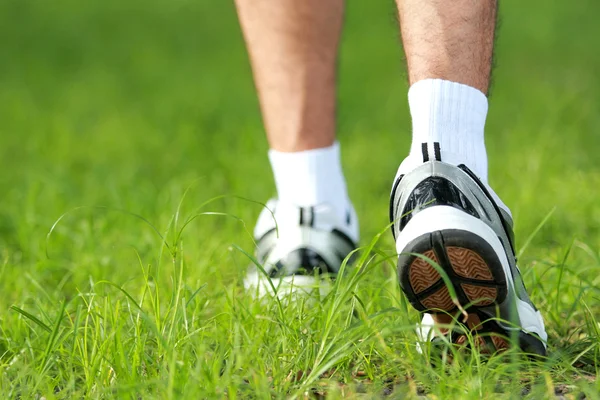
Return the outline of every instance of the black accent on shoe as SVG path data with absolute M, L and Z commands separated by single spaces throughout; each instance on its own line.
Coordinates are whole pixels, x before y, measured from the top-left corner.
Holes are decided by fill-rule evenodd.
M 508 345 L 512 339 L 510 333 L 501 327 L 495 320 L 491 319 L 483 313 L 477 312 L 477 316 L 481 319 L 481 327 L 477 331 L 477 333 L 484 337 L 489 346 L 496 351 L 499 350 L 496 346 L 492 337 L 493 335 L 504 338 L 504 342 Z M 547 351 L 541 339 L 535 334 L 527 333 L 523 331 L 518 331 L 516 337 L 518 342 L 517 344 L 524 353 L 531 356 L 540 356 L 544 357 L 547 355 Z
M 304 218 L 305 220 L 304 213 L 304 209 L 305 208 L 301 207 L 299 209 L 299 224 L 300 226 L 304 225 Z
M 264 262 L 275 246 L 277 235 L 277 228 L 272 228 L 265 233 L 259 238 L 256 240 L 257 246 L 256 253 L 256 257 L 259 262 Z
M 470 329 L 460 321 L 456 321 L 457 326 L 444 335 L 450 342 L 456 345 L 463 345 L 472 350 L 470 343 L 466 341 L 465 334 L 468 332 L 475 337 L 476 335 L 475 345 L 481 345 L 482 340 L 485 345 L 484 349 L 478 346 L 477 349 L 482 352 L 489 350 L 493 353 L 510 347 L 511 338 L 511 334 L 501 327 L 496 321 L 481 313 L 477 312 L 473 313 L 481 320 L 480 324 Z M 531 357 L 546 357 L 547 351 L 542 341 L 536 334 L 532 334 L 519 331 L 516 336 L 517 344 L 524 353 Z M 434 348 L 442 349 L 446 343 L 440 336 L 435 336 L 431 339 L 431 343 Z M 461 344 L 461 336 L 463 342 Z
M 270 229 L 266 232 L 260 237 L 255 239 L 257 243 L 261 242 L 271 235 L 275 234 L 276 236 L 277 230 L 275 227 Z
M 394 240 L 396 239 L 396 238 L 393 221 L 394 223 L 394 201 L 397 189 L 404 175 L 400 175 L 396 180 L 393 186 L 393 188 L 391 194 L 389 205 L 389 221 L 391 225 L 391 229 Z
M 510 250 L 510 254 L 507 248 L 507 257 L 513 257 L 509 262 L 511 267 L 510 270 L 513 280 L 517 296 L 522 300 L 528 299 L 527 291 L 521 275 L 516 266 L 517 261 L 514 241 L 514 232 L 511 226 L 509 226 L 504 214 L 480 179 L 465 165 L 463 163 L 457 167 L 459 168 L 469 175 L 469 176 L 479 187 L 486 196 L 492 205 L 499 217 L 504 231 L 508 239 L 508 243 Z M 530 301 L 526 301 L 532 306 L 534 310 L 538 310 L 536 306 Z M 506 246 L 500 236 L 499 239 L 504 246 Z
M 348 244 L 350 248 L 355 249 L 357 248 L 357 244 L 347 235 L 342 231 L 338 229 L 335 228 L 331 230 L 331 233 L 337 236 L 343 240 Z
M 423 157 L 423 161 L 424 163 L 429 161 L 429 159 L 428 148 L 427 143 L 422 143 L 421 146 L 422 153 Z
M 310 275 L 326 273 L 333 270 L 323 258 L 316 252 L 308 248 L 300 248 L 291 252 L 284 258 L 280 260 L 275 264 L 275 268 L 269 274 L 271 278 L 290 275 Z
M 542 341 L 538 336 L 534 334 L 529 334 L 521 331 L 518 333 L 519 345 L 522 350 L 529 355 L 536 356 L 540 356 L 544 357 L 547 355 L 547 351 Z
M 434 147 L 434 156 L 436 161 L 442 161 L 441 157 L 440 144 L 439 142 L 435 142 L 433 143 Z
M 470 215 L 480 219 L 480 217 L 473 205 L 468 199 L 453 183 L 446 179 L 441 177 L 428 177 L 418 184 L 410 195 L 402 212 L 402 217 L 400 223 L 400 231 L 404 228 L 414 215 L 423 210 L 433 206 L 445 205 L 453 207 L 465 212 Z M 393 204 L 390 205 L 390 214 L 393 218 Z
M 276 259 L 268 261 L 273 251 L 277 246 L 278 236 L 276 228 L 272 228 L 257 239 L 256 258 L 258 262 L 266 266 L 267 261 L 270 266 L 267 268 L 269 276 L 274 277 L 278 277 L 294 275 L 313 274 L 314 270 L 319 269 L 320 273 L 328 273 L 333 274 L 337 273 L 337 269 L 346 258 L 357 246 L 355 242 L 345 233 L 338 229 L 332 229 L 330 232 L 333 247 L 328 250 L 334 254 L 321 254 L 309 246 L 301 246 L 280 259 Z M 302 218 L 302 222 L 306 224 L 310 219 L 314 224 L 316 217 L 314 211 L 308 208 L 301 211 Z M 355 255 L 354 252 L 348 262 L 350 264 L 354 261 Z M 311 216 L 306 215 L 311 211 Z
M 310 209 L 310 217 L 309 226 L 312 227 L 314 226 L 315 220 L 315 213 L 314 206 L 311 206 Z
M 500 217 L 501 222 L 503 227 L 506 234 L 509 239 L 510 246 L 512 251 L 512 254 L 516 256 L 516 252 L 514 246 L 514 233 L 513 228 L 509 227 L 500 208 L 494 200 L 490 193 L 485 186 L 477 176 L 477 175 L 470 170 L 465 164 L 461 164 L 457 166 L 466 173 L 473 179 L 483 192 L 489 200 Z

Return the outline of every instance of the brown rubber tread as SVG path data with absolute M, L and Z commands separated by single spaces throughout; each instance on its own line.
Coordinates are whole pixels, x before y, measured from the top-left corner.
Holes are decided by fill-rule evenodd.
M 426 308 L 431 309 L 438 309 L 446 311 L 449 311 L 455 308 L 456 306 L 453 302 L 451 297 L 445 285 L 438 290 L 424 299 L 420 301 Z
M 412 288 L 416 295 L 427 289 L 437 282 L 440 278 L 440 274 L 436 270 L 427 260 L 419 257 L 415 257 L 414 261 L 410 264 L 409 279 Z M 429 250 L 423 253 L 423 255 L 437 263 L 438 261 L 433 250 Z
M 497 297 L 497 289 L 493 287 L 480 286 L 469 284 L 461 284 L 462 289 L 468 298 L 474 305 L 479 306 L 486 306 L 490 305 L 494 303 Z
M 474 338 L 475 343 L 476 347 L 480 349 L 480 351 L 483 351 L 487 346 L 485 339 L 482 336 L 476 335 Z
M 501 352 L 507 350 L 510 346 L 507 339 L 494 333 L 485 332 L 481 333 L 479 331 L 483 328 L 480 317 L 477 314 L 471 313 L 468 317 L 467 321 L 462 321 L 470 331 L 475 348 L 483 354 L 491 354 L 491 352 Z M 437 313 L 432 315 L 436 324 L 451 324 L 455 322 L 454 318 L 450 315 L 442 313 Z M 461 348 L 470 345 L 467 335 L 463 334 L 454 337 L 453 343 Z M 440 333 L 448 338 L 450 334 L 447 328 L 440 328 Z M 491 340 L 485 340 L 488 336 Z
M 472 341 L 475 346 L 475 348 L 483 354 L 490 354 L 491 346 L 486 342 L 485 338 L 475 333 L 473 333 Z M 496 335 L 491 335 L 490 337 L 496 352 L 502 352 L 507 350 L 510 346 L 506 339 Z M 452 344 L 462 347 L 464 347 L 470 344 L 467 336 L 463 334 L 455 338 Z
M 475 346 L 475 347 L 481 351 L 484 351 L 486 348 L 486 343 L 484 338 L 478 335 L 473 335 L 472 339 Z M 458 337 L 458 339 L 453 343 L 459 345 L 463 345 L 470 344 L 466 335 L 462 335 Z
M 509 344 L 506 339 L 496 335 L 491 335 L 491 339 L 497 351 L 503 351 L 509 348 Z
M 470 330 L 475 331 L 479 330 L 482 328 L 481 321 L 480 317 L 476 314 L 469 314 L 468 320 L 467 320 L 466 324 L 469 328 Z
M 464 345 L 467 341 L 467 336 L 465 335 L 460 335 L 454 342 L 454 344 L 459 345 Z
M 480 280 L 491 281 L 493 280 L 492 272 L 481 256 L 472 250 L 460 247 L 448 246 L 446 250 L 448 257 L 453 269 L 457 275 L 467 278 Z
M 480 318 L 477 314 L 473 313 L 468 314 L 467 322 L 463 321 L 463 317 L 459 314 L 454 317 L 451 315 L 444 313 L 431 313 L 435 324 L 450 325 L 454 323 L 458 320 L 462 323 L 466 325 L 470 330 L 478 330 L 482 327 Z M 446 333 L 447 329 L 445 328 L 441 330 L 442 333 Z
M 498 352 L 502 352 L 507 350 L 510 346 L 507 340 L 499 336 L 495 335 L 491 335 L 490 338 L 493 344 L 494 350 L 491 349 L 492 344 L 488 344 L 485 339 L 485 338 L 477 334 L 473 334 L 472 340 L 475 347 L 482 354 L 491 354 L 492 351 Z M 453 344 L 460 347 L 465 347 L 471 344 L 470 343 L 467 336 L 463 334 L 455 338 Z

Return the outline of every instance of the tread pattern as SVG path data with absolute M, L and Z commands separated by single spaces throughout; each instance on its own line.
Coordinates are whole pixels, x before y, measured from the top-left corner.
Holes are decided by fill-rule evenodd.
M 450 311 L 456 307 L 446 287 L 442 286 L 441 288 L 421 301 L 422 304 L 429 309 L 438 309 L 446 311 Z
M 432 260 L 444 270 L 451 282 L 458 301 L 464 307 L 470 308 L 487 307 L 504 301 L 508 289 L 502 265 L 495 252 L 489 244 L 473 233 L 461 230 L 446 230 L 431 232 L 423 235 L 407 245 L 398 260 L 401 286 L 415 308 L 421 311 L 435 310 L 454 311 L 456 307 L 442 278 L 442 273 L 432 266 L 428 259 Z M 427 259 L 416 255 L 414 253 L 424 255 Z
M 460 247 L 450 246 L 446 248 L 449 261 L 457 275 L 467 278 L 481 280 L 485 280 L 489 281 L 493 280 L 493 276 L 488 266 L 479 254 L 478 254 L 472 250 Z
M 454 342 L 454 344 L 460 345 L 464 345 L 467 341 L 467 336 L 465 335 L 460 335 Z
M 471 332 L 473 345 L 479 351 L 491 354 L 509 348 L 512 343 L 504 336 L 506 332 L 502 327 L 492 321 L 485 321 L 489 307 L 504 302 L 508 292 L 507 280 L 500 258 L 490 244 L 472 232 L 458 229 L 447 229 L 424 234 L 414 239 L 405 246 L 398 259 L 398 268 L 400 284 L 412 305 L 419 311 L 435 313 L 440 310 L 451 314 L 457 311 L 457 306 L 450 295 L 450 291 L 442 277 L 443 273 L 435 268 L 425 259 L 416 255 L 420 254 L 437 263 L 448 277 L 457 296 L 457 301 L 469 312 L 469 320 L 463 323 L 463 330 L 442 331 L 441 334 L 451 337 L 452 344 L 470 348 L 469 335 L 465 336 L 464 327 Z M 519 339 L 520 346 L 529 352 L 536 354 L 545 354 L 545 349 L 539 339 L 521 332 Z M 437 317 L 442 319 L 439 323 L 444 323 L 444 313 L 438 313 Z
M 468 319 L 464 324 L 464 328 L 467 328 L 472 336 L 472 341 L 478 351 L 488 354 L 492 352 L 504 351 L 509 348 L 509 341 L 504 337 L 497 334 L 494 330 L 490 331 L 490 327 L 488 323 L 482 323 L 480 316 L 476 313 L 470 313 Z M 440 332 L 449 338 L 452 343 L 460 347 L 470 347 L 471 344 L 467 335 L 462 330 L 452 331 L 445 330 Z M 452 317 L 447 314 L 434 314 L 435 320 L 439 323 L 446 324 L 450 324 L 454 321 Z M 458 322 L 462 325 L 464 323 Z
M 510 347 L 508 342 L 503 338 L 499 336 L 495 335 L 491 335 L 487 341 L 486 339 L 487 337 L 482 336 L 474 331 L 472 339 L 476 349 L 483 354 L 489 354 L 493 352 L 498 352 L 507 350 Z M 470 343 L 466 335 L 463 334 L 456 337 L 452 343 L 457 346 L 464 347 L 470 346 Z
M 426 260 L 416 256 L 410 267 L 410 283 L 415 293 L 418 294 L 422 292 L 435 284 L 441 277 L 435 268 Z M 439 262 L 433 250 L 430 250 L 421 254 L 439 264 Z
M 474 305 L 481 306 L 487 306 L 493 304 L 497 296 L 497 289 L 492 287 L 477 286 L 470 284 L 461 284 L 461 286 L 468 298 Z
M 508 349 L 510 346 L 507 340 L 497 335 L 491 335 L 491 342 L 492 340 L 494 346 L 497 351 L 502 351 Z
M 487 345 L 484 338 L 478 335 L 474 335 L 473 340 L 475 347 L 481 350 L 485 349 Z M 460 335 L 453 343 L 460 346 L 465 346 L 470 344 L 466 335 Z

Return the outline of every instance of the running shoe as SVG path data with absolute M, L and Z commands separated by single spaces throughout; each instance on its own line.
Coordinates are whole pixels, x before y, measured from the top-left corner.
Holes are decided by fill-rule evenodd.
M 310 207 L 301 207 L 271 199 L 261 213 L 255 228 L 254 235 L 257 243 L 256 258 L 263 270 L 252 264 L 244 282 L 245 288 L 260 297 L 276 292 L 279 297 L 285 297 L 291 292 L 310 292 L 318 288 L 321 296 L 328 291 L 330 278 L 335 278 L 343 262 L 357 246 L 358 238 L 358 219 L 352 206 L 341 219 L 339 213 L 326 203 Z
M 511 342 L 509 338 L 516 337 L 523 352 L 545 356 L 547 337 L 542 316 L 529 298 L 520 273 L 515 255 L 512 217 L 509 210 L 492 190 L 485 184 L 465 165 L 456 166 L 440 161 L 438 149 L 434 160 L 427 160 L 409 173 L 397 177 L 392 189 L 390 207 L 390 220 L 398 254 L 398 271 L 401 288 L 414 308 L 422 312 L 440 315 L 457 314 L 458 308 L 439 269 L 443 270 L 456 296 L 457 303 L 469 312 L 469 328 L 477 329 L 478 339 L 495 351 L 507 349 Z M 426 314 L 422 324 L 417 330 L 422 340 L 431 339 L 432 316 Z M 466 340 L 459 337 L 451 337 L 453 341 Z

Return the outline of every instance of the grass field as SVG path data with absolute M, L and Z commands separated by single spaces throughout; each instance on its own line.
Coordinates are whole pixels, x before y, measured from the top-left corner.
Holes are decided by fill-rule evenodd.
M 507 398 L 600 398 L 600 383 L 596 379 L 600 358 L 600 51 L 597 1 L 504 0 L 487 131 L 491 184 L 514 212 L 520 264 L 530 293 L 546 319 L 550 339 L 548 360 L 529 361 L 512 352 L 486 359 L 478 354 L 457 355 L 454 363 L 432 363 L 432 356 L 417 353 L 413 328 L 419 316 L 407 304 L 396 283 L 393 240 L 386 229 L 388 196 L 392 178 L 410 143 L 407 86 L 392 1 L 350 2 L 341 54 L 339 129 L 350 192 L 361 220 L 363 254 L 378 254 L 358 264 L 323 303 L 254 302 L 240 287 L 254 245 L 249 235 L 261 205 L 274 191 L 266 154 L 267 150 L 244 47 L 231 2 L 200 0 L 57 1 L 3 0 L 0 6 L 0 399 L 120 398 L 137 399 L 374 397 L 451 399 Z

